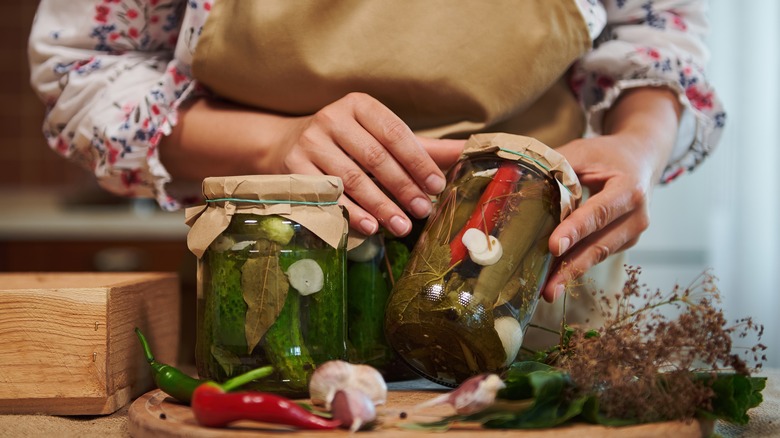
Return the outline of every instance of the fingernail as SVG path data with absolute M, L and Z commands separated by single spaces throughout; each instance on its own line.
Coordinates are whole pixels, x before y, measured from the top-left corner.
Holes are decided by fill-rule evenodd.
M 554 296 L 553 301 L 557 301 L 559 299 L 564 295 L 565 291 L 564 285 L 563 284 L 559 284 L 555 286 L 554 291 Z
M 429 194 L 437 194 L 442 192 L 446 184 L 445 179 L 438 175 L 432 174 L 425 180 L 426 190 Z
M 360 221 L 359 225 L 363 233 L 367 235 L 372 235 L 377 231 L 378 225 L 376 224 L 372 221 L 368 219 L 362 219 L 364 220 Z
M 432 209 L 431 203 L 428 199 L 422 198 L 415 198 L 410 202 L 411 212 L 418 218 L 422 218 L 427 217 L 430 213 Z
M 559 239 L 559 249 L 558 254 L 559 256 L 566 252 L 569 248 L 571 244 L 571 240 L 567 237 L 562 237 L 564 238 Z
M 388 223 L 390 229 L 394 234 L 398 236 L 402 236 L 406 235 L 409 231 L 411 227 L 411 223 L 407 220 L 399 216 L 393 216 Z

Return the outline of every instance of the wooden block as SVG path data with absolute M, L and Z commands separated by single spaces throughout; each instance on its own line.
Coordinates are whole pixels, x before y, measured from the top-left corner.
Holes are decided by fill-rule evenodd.
M 0 413 L 37 413 L 59 415 L 95 415 L 112 413 L 153 387 L 151 372 L 134 331 L 138 326 L 149 340 L 158 361 L 174 365 L 180 337 L 180 298 L 178 276 L 174 273 L 156 273 L 0 273 Z

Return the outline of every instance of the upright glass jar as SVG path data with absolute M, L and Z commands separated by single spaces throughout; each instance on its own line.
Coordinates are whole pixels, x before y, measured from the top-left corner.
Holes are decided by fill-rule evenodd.
M 403 360 L 424 377 L 447 386 L 456 386 L 469 377 L 484 372 L 501 372 L 514 361 L 521 347 L 524 335 L 552 266 L 553 257 L 548 248 L 548 240 L 554 228 L 570 212 L 581 193 L 575 173 L 561 155 L 534 139 L 506 134 L 480 134 L 469 139 L 462 157 L 448 174 L 448 182 L 413 251 L 407 267 L 393 289 L 387 307 L 385 325 L 387 339 Z
M 317 365 L 329 360 L 346 358 L 346 246 L 348 225 L 345 211 L 336 203 L 343 190 L 340 178 L 297 175 L 270 175 L 208 178 L 202 183 L 207 206 L 188 210 L 188 222 L 192 227 L 188 236 L 188 245 L 198 258 L 196 365 L 200 377 L 220 381 L 264 365 L 273 365 L 275 373 L 249 386 L 255 389 L 293 396 L 306 396 L 310 375 Z
M 421 221 L 414 221 L 413 233 L 403 239 L 380 233 L 368 237 L 358 246 L 347 252 L 347 314 L 349 358 L 350 362 L 370 365 L 379 371 L 387 382 L 409 380 L 417 376 L 398 356 L 386 340 L 384 329 L 385 310 L 392 287 L 399 278 L 409 259 L 415 236 L 419 235 Z

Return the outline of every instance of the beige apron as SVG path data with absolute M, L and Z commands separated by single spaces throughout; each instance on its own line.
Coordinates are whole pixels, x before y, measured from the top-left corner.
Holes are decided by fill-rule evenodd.
M 551 146 L 556 147 L 581 136 L 585 125 L 582 110 L 566 84 L 565 75 L 571 64 L 592 47 L 587 27 L 573 0 L 348 0 L 332 1 L 310 0 L 217 0 L 205 25 L 192 61 L 195 79 L 223 98 L 263 110 L 295 116 L 311 114 L 351 92 L 364 92 L 378 99 L 421 135 L 440 138 L 465 138 L 476 132 L 506 132 L 534 137 Z M 552 306 L 539 306 L 539 324 L 555 327 L 561 316 Z M 569 308 L 587 310 L 591 305 L 570 303 Z M 545 345 L 555 342 L 554 338 L 543 341 Z
M 584 126 L 582 110 L 562 79 L 571 63 L 592 46 L 586 25 L 573 0 L 493 0 L 486 2 L 467 0 L 351 0 L 331 1 L 309 0 L 217 0 L 200 36 L 193 63 L 194 74 L 198 81 L 227 99 L 258 108 L 291 115 L 309 115 L 353 91 L 365 92 L 381 101 L 419 134 L 434 137 L 465 138 L 476 132 L 507 132 L 532 136 L 553 147 L 581 136 Z

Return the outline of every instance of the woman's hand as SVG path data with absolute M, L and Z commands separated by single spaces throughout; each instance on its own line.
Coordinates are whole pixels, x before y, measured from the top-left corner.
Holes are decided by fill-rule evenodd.
M 205 98 L 198 99 L 180 109 L 179 121 L 170 136 L 164 138 L 160 146 L 161 159 L 174 180 L 200 182 L 205 177 L 219 175 L 270 174 L 300 173 L 333 175 L 343 179 L 345 194 L 340 202 L 349 210 L 350 226 L 366 235 L 376 233 L 379 223 L 400 237 L 412 229 L 406 211 L 419 218 L 427 216 L 433 208 L 428 195 L 438 194 L 445 186 L 443 170 L 454 164 L 463 149 L 465 141 L 428 139 L 416 136 L 402 120 L 377 100 L 363 93 L 352 93 L 308 116 L 294 117 L 264 112 L 223 101 Z
M 397 236 L 406 235 L 411 229 L 411 223 L 405 211 L 417 218 L 426 218 L 433 208 L 429 196 L 440 193 L 444 189 L 445 179 L 442 170 L 455 162 L 463 147 L 463 141 L 422 139 L 414 135 L 409 127 L 397 116 L 377 100 L 363 93 L 352 93 L 325 107 L 313 115 L 294 120 L 295 128 L 290 130 L 284 144 L 283 173 L 327 174 L 341 177 L 346 192 L 341 202 L 348 208 L 352 227 L 366 234 L 374 234 L 380 223 Z
M 658 88 L 642 88 L 627 91 L 607 115 L 604 122 L 605 136 L 576 140 L 556 149 L 566 157 L 589 194 L 588 198 L 554 230 L 548 243 L 552 253 L 559 257 L 559 264 L 552 274 L 543 292 L 544 299 L 551 302 L 563 294 L 566 282 L 577 278 L 610 255 L 633 246 L 649 224 L 649 208 L 651 192 L 667 162 L 675 141 L 680 108 L 675 95 L 669 90 Z

